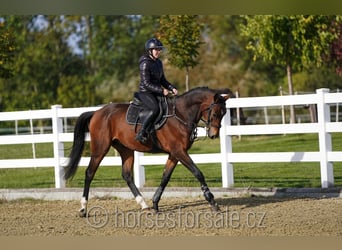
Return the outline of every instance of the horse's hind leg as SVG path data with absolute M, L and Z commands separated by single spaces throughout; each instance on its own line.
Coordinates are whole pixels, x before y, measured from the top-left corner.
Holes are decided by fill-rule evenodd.
M 79 212 L 81 217 L 83 217 L 87 216 L 87 201 L 88 203 L 90 185 L 94 177 L 100 163 L 104 157 L 107 153 L 110 147 L 110 143 L 106 148 L 106 143 L 105 145 L 103 141 L 101 144 L 96 144 L 96 147 L 95 144 L 96 142 L 91 141 L 91 144 L 92 152 L 90 161 L 85 173 L 85 178 L 83 194 L 81 201 L 81 208 Z
M 85 171 L 85 175 L 83 193 L 81 203 L 80 216 L 83 217 L 87 216 L 87 206 L 88 202 L 90 185 L 92 181 L 93 180 L 97 169 L 100 164 L 100 163 L 104 156 L 100 157 L 94 157 L 92 156 L 89 163 L 87 170 Z
M 100 159 L 91 157 L 91 159 L 87 169 L 86 168 L 85 175 L 84 188 L 82 197 L 81 202 L 81 208 L 79 212 L 81 217 L 85 217 L 87 214 L 87 206 L 89 195 L 90 185 L 93 179 L 97 169 L 103 157 Z
M 135 198 L 136 202 L 140 205 L 143 210 L 149 208 L 149 207 L 146 203 L 139 190 L 136 186 L 134 182 L 133 170 L 134 158 L 134 151 L 129 149 L 125 147 L 120 144 L 114 144 L 116 145 L 112 145 L 117 149 L 122 159 L 122 177 L 123 177 Z

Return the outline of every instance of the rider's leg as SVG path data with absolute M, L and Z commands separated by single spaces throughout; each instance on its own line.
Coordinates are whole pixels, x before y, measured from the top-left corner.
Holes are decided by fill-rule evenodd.
M 148 131 L 151 125 L 152 124 L 154 123 L 155 115 L 154 116 L 153 111 L 150 110 L 145 114 L 146 116 L 142 126 L 141 130 L 140 130 L 135 138 L 137 140 L 143 143 L 147 143 L 146 142 L 148 138 Z
M 145 119 L 144 120 L 142 127 L 138 134 L 137 133 L 136 140 L 137 140 L 143 143 L 146 143 L 148 136 L 149 128 L 153 126 L 155 120 L 159 112 L 159 107 L 158 102 L 156 98 L 152 93 L 141 92 L 140 91 L 139 96 L 141 100 L 144 104 L 147 110 Z

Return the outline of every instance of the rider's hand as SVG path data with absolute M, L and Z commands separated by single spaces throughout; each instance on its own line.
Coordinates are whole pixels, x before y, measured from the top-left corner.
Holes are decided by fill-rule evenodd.
M 175 87 L 172 91 L 174 95 L 178 95 L 178 91 Z
M 170 93 L 169 92 L 167 89 L 163 89 L 163 95 L 166 96 Z

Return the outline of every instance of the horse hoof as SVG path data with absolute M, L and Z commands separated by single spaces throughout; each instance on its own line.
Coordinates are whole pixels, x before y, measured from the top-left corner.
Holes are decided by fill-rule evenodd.
M 152 214 L 154 214 L 154 215 L 159 213 L 161 212 L 157 209 L 152 209 Z
M 145 207 L 147 208 L 142 208 L 143 213 L 144 212 L 147 212 L 151 210 L 151 208 L 149 207 Z
M 149 208 L 146 208 L 142 209 L 143 212 L 149 215 L 151 215 L 156 214 L 156 210 L 148 207 Z
M 218 205 L 217 204 L 211 207 L 213 213 L 220 213 L 221 211 Z
M 88 215 L 87 214 L 86 209 L 83 208 L 79 210 L 79 217 L 84 218 Z

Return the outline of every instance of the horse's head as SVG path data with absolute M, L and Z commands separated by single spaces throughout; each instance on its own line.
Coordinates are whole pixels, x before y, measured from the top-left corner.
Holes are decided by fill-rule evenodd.
M 229 97 L 229 95 L 227 94 L 216 93 L 214 96 L 213 101 L 203 113 L 202 111 L 202 120 L 206 123 L 207 129 L 207 133 L 209 138 L 213 139 L 218 137 L 221 126 L 221 121 L 223 117 L 226 113 L 226 107 L 225 105 L 226 101 Z
M 198 87 L 187 92 L 182 95 L 177 97 L 177 113 L 182 115 L 180 117 L 187 117 L 188 120 L 182 119 L 176 115 L 177 118 L 184 124 L 193 129 L 194 127 L 188 124 L 197 125 L 201 119 L 205 124 L 207 129 L 207 136 L 212 139 L 219 137 L 219 134 L 221 125 L 221 121 L 223 117 L 227 112 L 226 105 L 226 100 L 234 95 L 229 89 L 210 89 L 207 87 Z

